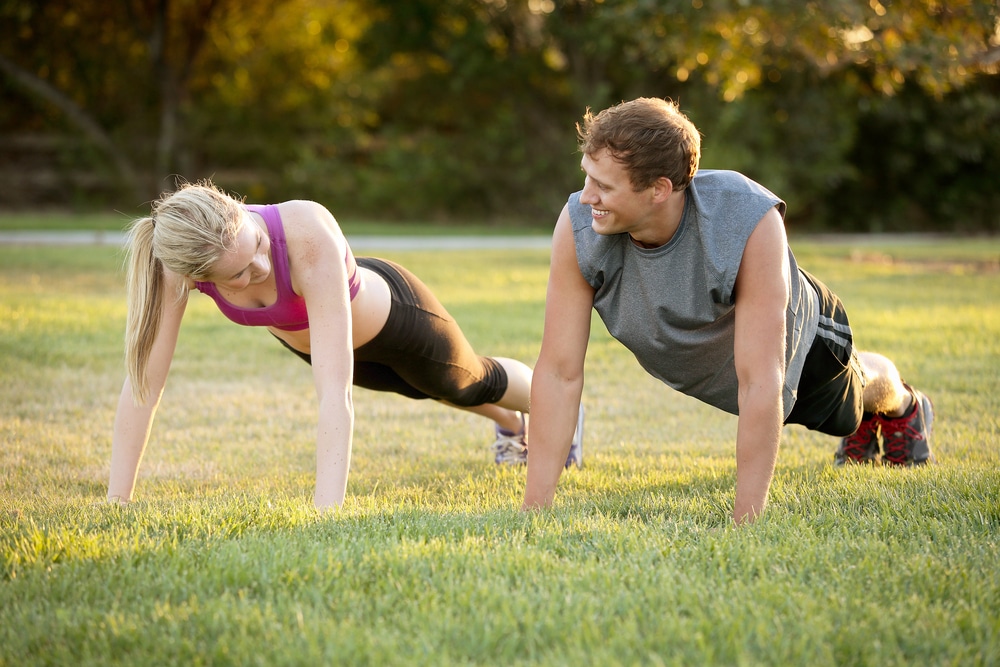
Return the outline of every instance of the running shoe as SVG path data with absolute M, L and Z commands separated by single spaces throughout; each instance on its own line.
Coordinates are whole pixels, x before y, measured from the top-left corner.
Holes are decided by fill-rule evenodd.
M 842 466 L 849 463 L 868 464 L 877 464 L 880 447 L 880 431 L 881 421 L 878 416 L 870 413 L 864 413 L 862 421 L 856 432 L 852 435 L 842 439 L 840 446 L 835 454 L 835 466 Z
M 883 446 L 883 462 L 888 465 L 903 466 L 915 466 L 935 462 L 935 458 L 931 450 L 930 443 L 931 430 L 934 417 L 933 405 L 929 398 L 921 392 L 908 385 L 904 385 L 914 398 L 910 413 L 898 418 L 880 417 Z
M 524 414 L 517 412 L 522 424 L 519 433 L 503 429 L 496 423 L 495 428 L 495 441 L 492 446 L 496 465 L 523 465 L 527 463 L 527 445 L 525 441 L 525 432 L 526 434 Z

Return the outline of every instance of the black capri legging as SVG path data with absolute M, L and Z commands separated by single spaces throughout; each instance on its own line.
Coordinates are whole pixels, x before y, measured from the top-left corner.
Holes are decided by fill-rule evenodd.
M 505 369 L 492 358 L 477 355 L 456 322 L 427 286 L 405 268 L 387 260 L 358 256 L 357 264 L 384 277 L 389 286 L 392 300 L 388 319 L 382 330 L 370 341 L 354 351 L 354 385 L 368 389 L 395 393 L 414 399 L 435 399 L 466 407 L 497 403 L 507 390 L 508 380 Z M 312 356 L 294 349 L 279 339 L 282 344 L 310 364 Z

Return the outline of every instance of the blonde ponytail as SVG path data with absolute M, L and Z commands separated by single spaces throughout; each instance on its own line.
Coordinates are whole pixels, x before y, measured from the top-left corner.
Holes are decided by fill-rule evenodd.
M 126 283 L 128 311 L 125 336 L 125 360 L 134 400 L 137 405 L 145 402 L 149 391 L 149 385 L 146 375 L 146 370 L 162 313 L 163 293 L 163 266 L 153 253 L 154 218 L 141 218 L 132 223 L 127 235 L 128 258 Z
M 128 310 L 125 339 L 125 358 L 127 372 L 136 404 L 143 404 L 148 398 L 149 384 L 146 372 L 163 311 L 165 284 L 164 269 L 191 280 L 207 280 L 214 264 L 223 253 L 234 248 L 243 215 L 242 203 L 218 189 L 209 180 L 185 185 L 175 192 L 165 195 L 153 205 L 152 217 L 134 220 L 127 233 L 127 296 Z M 182 281 L 180 287 L 182 293 L 173 296 L 181 299 L 185 288 Z

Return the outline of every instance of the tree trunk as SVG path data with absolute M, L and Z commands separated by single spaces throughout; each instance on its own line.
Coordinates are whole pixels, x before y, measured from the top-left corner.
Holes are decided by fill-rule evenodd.
M 76 127 L 109 158 L 122 182 L 134 199 L 139 200 L 143 195 L 135 169 L 129 158 L 114 142 L 104 129 L 89 115 L 68 97 L 46 81 L 26 71 L 0 54 L 0 70 L 31 94 L 57 107 L 68 119 Z

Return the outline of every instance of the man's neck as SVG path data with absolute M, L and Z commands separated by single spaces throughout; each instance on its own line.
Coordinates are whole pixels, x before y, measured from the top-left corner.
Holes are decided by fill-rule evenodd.
M 667 244 L 673 238 L 681 223 L 685 207 L 686 197 L 686 190 L 673 192 L 657 213 L 658 217 L 654 218 L 651 225 L 645 230 L 639 234 L 630 234 L 631 241 L 639 247 L 646 249 L 657 248 Z

